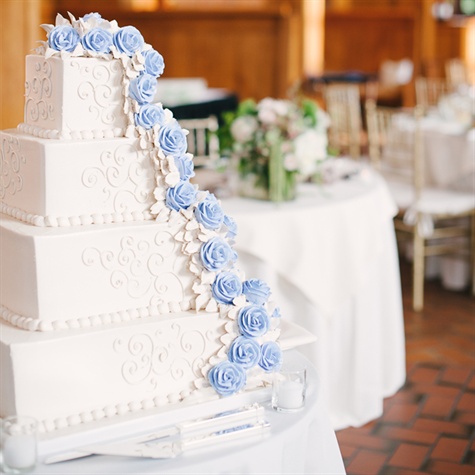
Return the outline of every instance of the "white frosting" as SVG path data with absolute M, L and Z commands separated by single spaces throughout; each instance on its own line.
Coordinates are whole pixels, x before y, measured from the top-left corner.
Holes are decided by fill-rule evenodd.
M 23 123 L 20 123 L 17 127 L 20 132 L 41 138 L 50 139 L 82 139 L 86 140 L 106 138 L 121 137 L 124 135 L 125 131 L 119 128 L 113 129 L 86 131 L 63 131 L 62 133 L 57 130 L 37 127 Z
M 173 237 L 182 228 L 178 222 L 173 228 L 166 223 L 146 222 L 84 227 L 40 228 L 21 223 L 4 216 L 0 221 L 1 236 L 0 245 L 0 275 L 2 283 L 2 308 L 0 315 L 12 324 L 28 330 L 51 330 L 95 326 L 153 315 L 179 311 L 191 307 L 194 301 L 193 283 L 196 278 L 188 271 L 188 257 L 182 254 L 179 243 Z
M 63 217 L 51 216 L 42 216 L 31 214 L 17 208 L 7 206 L 3 203 L 0 203 L 0 213 L 13 217 L 23 222 L 37 226 L 60 227 L 65 227 L 83 225 L 111 223 L 117 223 L 135 221 L 140 221 L 153 219 L 152 215 L 147 211 L 130 213 L 129 212 L 108 214 L 99 214 Z
M 79 43 L 73 53 L 41 47 L 45 56 L 27 56 L 25 123 L 16 131 L 1 132 L 1 157 L 0 208 L 7 216 L 0 217 L 0 272 L 1 290 L 0 317 L 13 325 L 0 323 L 2 379 L 0 403 L 0 414 L 27 413 L 39 419 L 45 432 L 175 403 L 198 396 L 203 400 L 217 397 L 205 377 L 213 366 L 227 359 L 227 349 L 239 334 L 236 318 L 240 309 L 249 304 L 244 296 L 236 298 L 231 306 L 217 303 L 210 290 L 217 273 L 205 270 L 199 256 L 202 244 L 217 236 L 232 244 L 225 225 L 213 231 L 198 223 L 194 213 L 198 204 L 208 195 L 199 191 L 196 202 L 177 212 L 166 205 L 166 190 L 177 185 L 181 177 L 174 159 L 160 148 L 160 124 L 148 130 L 134 124 L 134 117 L 141 107 L 129 95 L 130 80 L 137 77 L 144 68 L 144 57 L 140 51 L 129 57 L 112 46 L 110 54 L 90 58 Z M 248 371 L 248 389 L 268 380 L 258 367 Z M 71 16 L 72 25 L 82 34 L 101 19 L 77 20 Z M 269 331 L 257 340 L 259 344 L 277 340 L 279 332 L 275 318 Z M 174 121 L 170 111 L 165 111 L 164 127 Z M 58 15 L 57 26 L 70 24 Z M 116 22 L 106 22 L 105 26 L 118 30 Z M 53 25 L 45 26 L 50 35 Z
M 206 392 L 204 381 L 204 365 L 223 345 L 221 338 L 227 334 L 226 320 L 215 314 L 191 314 L 181 313 L 170 318 L 154 317 L 141 322 L 135 321 L 99 329 L 69 331 L 65 333 L 30 333 L 11 327 L 0 322 L 0 344 L 2 372 L 2 382 L 0 408 L 2 414 L 17 412 L 31 415 L 41 421 L 40 429 L 47 432 L 90 421 L 178 402 L 199 392 Z M 210 393 L 211 399 L 217 395 Z
M 118 136 L 122 136 L 127 126 L 127 119 L 123 111 L 124 101 L 122 90 L 123 68 L 119 60 L 109 60 L 98 58 L 84 58 L 72 57 L 66 58 L 52 57 L 47 59 L 39 55 L 27 55 L 26 60 L 26 73 L 24 123 L 19 128 L 24 132 L 50 139 L 89 139 Z
M 39 139 L 10 130 L 0 132 L 0 158 L 2 173 L 0 184 L 1 211 L 6 214 L 38 226 L 68 226 L 122 222 L 127 221 L 153 219 L 149 209 L 154 202 L 153 189 L 155 185 L 155 173 L 154 166 L 147 153 L 140 148 L 136 138 L 116 138 L 73 142 L 69 141 Z
M 88 328 L 115 323 L 120 323 L 142 318 L 159 315 L 164 315 L 172 312 L 172 307 L 174 313 L 181 311 L 187 311 L 190 307 L 190 301 L 184 301 L 180 302 L 172 302 L 161 304 L 156 307 L 149 306 L 135 309 L 123 310 L 119 312 L 101 314 L 64 321 L 62 320 L 44 321 L 21 315 L 16 314 L 0 304 L 0 317 L 4 320 L 19 328 L 30 331 L 47 331 Z

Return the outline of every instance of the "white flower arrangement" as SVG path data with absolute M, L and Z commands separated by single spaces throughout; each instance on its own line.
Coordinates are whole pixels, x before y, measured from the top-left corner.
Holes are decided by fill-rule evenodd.
M 281 176 L 289 180 L 295 180 L 296 175 L 305 180 L 317 172 L 319 164 L 326 160 L 328 144 L 327 131 L 330 121 L 328 115 L 312 101 L 305 100 L 298 104 L 289 100 L 266 98 L 257 103 L 251 99 L 241 103 L 236 112 L 231 112 L 224 115 L 225 124 L 220 131 L 220 141 L 223 154 L 228 154 L 237 162 L 240 175 L 244 179 L 250 175 L 256 176 L 256 186 L 268 189 L 272 187 L 272 168 L 277 165 L 271 163 L 277 159 L 281 162 Z

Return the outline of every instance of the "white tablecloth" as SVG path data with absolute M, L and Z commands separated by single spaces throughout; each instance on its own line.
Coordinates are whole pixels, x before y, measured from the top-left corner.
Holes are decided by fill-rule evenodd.
M 66 475 L 71 474 L 197 474 L 305 474 L 346 474 L 335 434 L 331 426 L 325 403 L 324 391 L 322 387 L 315 368 L 306 358 L 293 349 L 285 354 L 286 360 L 307 367 L 308 384 L 306 404 L 304 411 L 291 414 L 278 413 L 269 408 L 267 403 L 266 419 L 271 423 L 271 436 L 258 442 L 242 442 L 230 447 L 226 445 L 216 446 L 194 452 L 186 452 L 174 459 L 164 460 L 141 459 L 129 457 L 95 456 L 49 465 L 40 464 L 33 473 L 37 475 L 56 474 Z M 180 416 L 197 418 L 210 413 L 228 409 L 233 406 L 233 397 L 218 400 L 207 405 L 193 407 L 186 411 L 178 411 L 174 423 L 181 421 Z M 156 415 L 147 419 L 147 426 L 153 427 L 154 417 L 158 420 L 156 427 L 160 426 L 160 416 Z M 85 437 L 84 443 L 92 442 Z
M 397 249 L 392 221 L 396 209 L 385 183 L 379 175 L 365 168 L 358 176 L 326 186 L 302 185 L 296 201 L 281 204 L 238 198 L 222 200 L 224 211 L 234 217 L 239 228 L 236 245 L 242 267 L 248 277 L 258 277 L 268 282 L 285 318 L 291 319 L 316 335 L 318 341 L 301 349 L 316 366 L 329 396 L 328 404 L 334 429 L 361 425 L 382 414 L 383 399 L 397 391 L 405 381 L 405 353 L 402 305 Z

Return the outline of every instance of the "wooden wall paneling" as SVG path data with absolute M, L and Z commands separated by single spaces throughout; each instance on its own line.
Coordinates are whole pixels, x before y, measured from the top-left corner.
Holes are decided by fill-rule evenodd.
M 252 9 L 257 10 L 266 10 L 270 8 L 274 8 L 279 2 L 275 0 L 194 0 L 161 0 L 161 5 L 164 10 L 211 10 L 218 10 L 222 11 L 224 9 L 236 11 L 244 9 L 248 10 Z M 139 0 L 127 0 L 133 2 Z
M 361 10 L 350 10 L 338 11 L 327 10 L 325 21 L 325 70 L 330 71 L 340 71 L 357 70 L 369 73 L 374 73 L 378 71 L 381 64 L 385 59 L 396 60 L 407 58 L 415 61 L 417 52 L 413 47 L 416 39 L 415 16 L 411 10 L 397 11 L 393 9 Z
M 286 9 L 281 9 L 282 17 L 282 28 L 278 29 L 281 33 L 281 40 L 287 48 L 285 50 L 287 65 L 280 64 L 281 70 L 279 74 L 281 74 L 283 81 L 279 90 L 284 91 L 287 96 L 290 89 L 295 85 L 296 81 L 302 80 L 305 75 L 305 46 L 306 30 L 307 26 L 304 19 L 305 11 L 304 4 L 307 0 L 295 0 L 287 5 Z M 319 31 L 323 37 L 323 20 L 320 24 L 312 24 L 313 33 Z M 315 46 L 320 49 L 319 56 L 323 58 L 323 43 Z M 317 34 L 310 37 L 313 38 L 319 35 Z
M 445 74 L 445 63 L 448 59 L 455 58 L 461 58 L 463 50 L 463 42 L 465 30 L 464 26 L 455 26 L 449 22 L 450 23 L 438 23 L 436 29 L 436 44 L 438 64 L 438 77 L 443 77 Z
M 433 0 L 393 0 L 382 2 L 378 0 L 347 0 L 343 6 L 334 1 L 327 1 L 325 39 L 326 70 L 358 69 L 368 72 L 377 71 L 377 65 L 384 59 L 400 59 L 405 56 L 413 60 L 414 66 L 414 75 L 439 76 L 443 75 L 445 61 L 452 57 L 464 57 L 467 22 L 456 18 L 448 22 L 439 22 L 432 17 Z
M 44 39 L 44 32 L 39 26 L 42 22 L 42 2 L 38 0 L 0 0 L 0 103 L 1 107 L 0 122 L 0 129 L 15 127 L 23 120 L 25 69 L 25 55 L 30 53 L 37 44 L 37 40 Z
M 132 21 L 142 32 L 145 37 L 165 58 L 166 66 L 164 77 L 202 77 L 206 79 L 210 87 L 223 87 L 236 91 L 243 97 L 261 97 L 265 95 L 278 95 L 280 91 L 281 74 L 275 74 L 279 62 L 277 46 L 278 40 L 278 17 L 262 18 L 234 18 L 228 15 L 218 18 L 186 16 L 175 16 L 157 17 L 152 21 Z M 285 53 L 280 60 L 285 62 Z
M 324 50 L 325 66 L 325 71 L 330 72 L 358 71 L 366 73 L 378 73 L 381 65 L 386 60 L 397 61 L 406 58 L 410 59 L 414 65 L 414 76 L 419 72 L 421 63 L 423 31 L 421 27 L 421 5 L 418 1 L 410 5 L 403 4 L 398 7 L 365 8 L 361 7 L 338 10 L 327 9 L 325 16 L 325 46 Z M 412 82 L 402 88 L 403 103 L 407 106 L 414 105 L 414 88 Z

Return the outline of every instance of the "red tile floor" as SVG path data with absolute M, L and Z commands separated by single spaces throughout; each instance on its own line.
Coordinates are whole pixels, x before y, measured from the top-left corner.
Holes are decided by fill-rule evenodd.
M 405 385 L 393 396 L 386 400 L 382 417 L 359 428 L 349 428 L 336 432 L 348 475 L 419 475 L 426 474 L 449 475 L 475 475 L 475 300 L 468 291 L 456 292 L 445 290 L 438 281 L 427 282 L 425 288 L 425 307 L 421 313 L 412 312 L 410 289 L 410 267 L 408 263 L 401 262 L 401 276 L 403 291 L 407 362 L 407 377 Z

